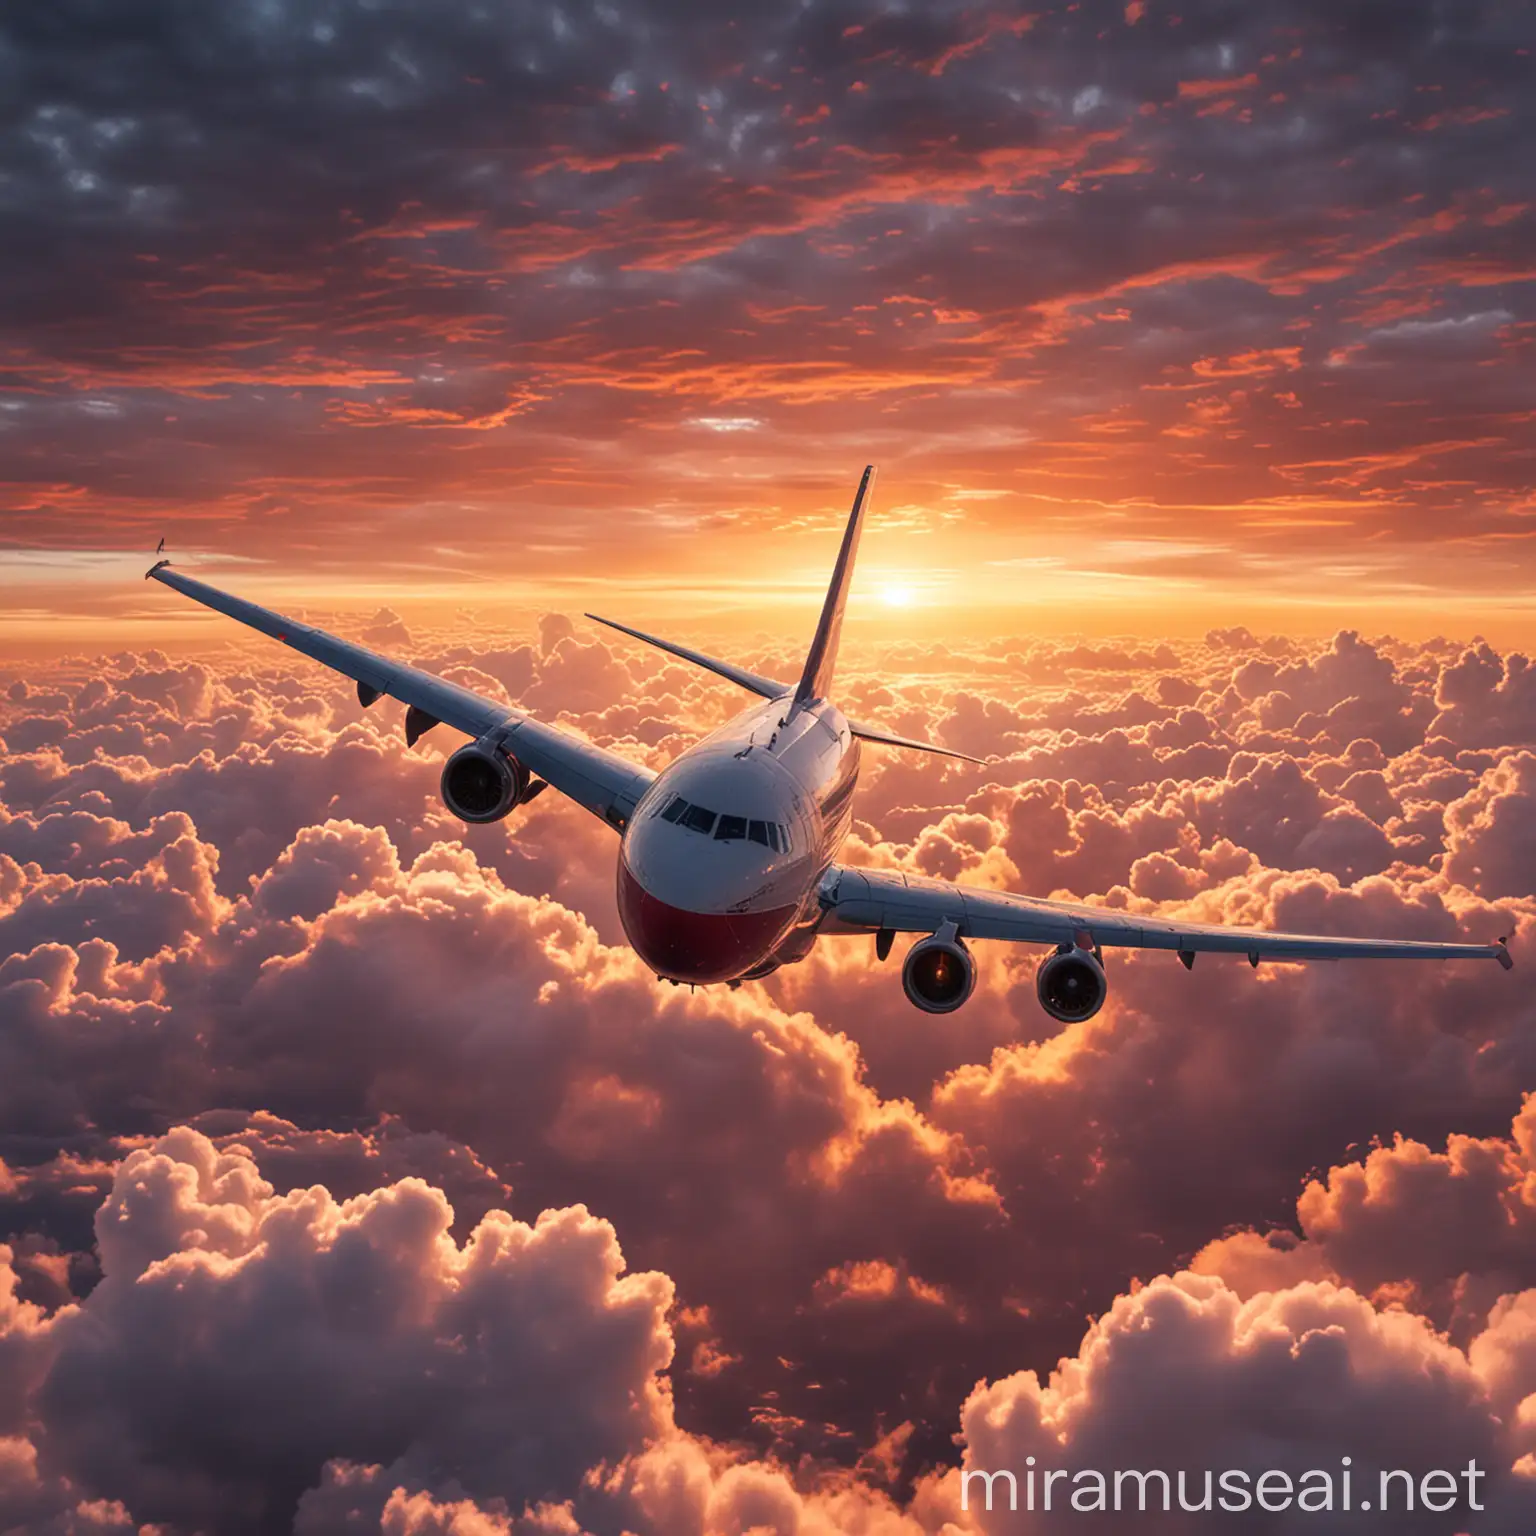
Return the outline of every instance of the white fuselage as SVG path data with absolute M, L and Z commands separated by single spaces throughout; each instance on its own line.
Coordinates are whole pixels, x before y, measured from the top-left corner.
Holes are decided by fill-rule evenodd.
M 849 832 L 861 747 L 839 709 L 824 701 L 797 708 L 787 697 L 763 701 L 731 720 L 670 764 L 641 799 L 624 832 L 617 865 L 620 916 L 632 947 L 658 975 L 682 982 L 726 982 L 764 971 L 809 947 L 819 915 L 817 884 Z

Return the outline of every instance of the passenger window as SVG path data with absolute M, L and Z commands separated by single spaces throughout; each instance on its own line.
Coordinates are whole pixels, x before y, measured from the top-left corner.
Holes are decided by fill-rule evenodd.
M 760 820 L 752 820 L 749 824 L 748 836 L 751 841 L 767 847 L 773 847 L 768 824 Z
M 672 795 L 660 813 L 664 820 L 673 823 L 677 822 L 687 808 L 687 803 L 681 796 Z
M 696 805 L 689 805 L 681 819 L 680 824 L 690 829 L 695 830 L 707 835 L 713 830 L 717 814 Z
M 722 814 L 719 818 L 718 824 L 714 835 L 716 840 L 728 841 L 745 839 L 747 832 L 747 822 L 745 818 L 736 815 Z

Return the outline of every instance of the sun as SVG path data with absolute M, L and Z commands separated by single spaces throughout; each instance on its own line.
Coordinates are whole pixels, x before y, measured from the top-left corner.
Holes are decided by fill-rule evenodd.
M 883 585 L 880 590 L 880 598 L 884 605 L 894 608 L 907 608 L 913 606 L 915 599 L 913 589 L 909 586 L 899 583 L 891 582 Z

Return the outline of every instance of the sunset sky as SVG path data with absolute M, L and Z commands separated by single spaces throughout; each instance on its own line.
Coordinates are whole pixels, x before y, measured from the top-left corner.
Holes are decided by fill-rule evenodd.
M 1310 1469 L 1485 1469 L 1486 1510 L 1454 1518 L 1254 1517 L 1245 1532 L 1527 1536 L 1536 1528 L 1536 425 L 1533 10 L 1513 0 L 1151 0 L 1020 10 L 928 4 L 449 0 L 55 0 L 0 9 L 0 1533 L 53 1536 L 1176 1536 L 1240 1528 L 1219 1514 L 1016 1516 L 962 1505 L 963 1469 Z M 1515 964 L 1249 964 L 1240 956 L 1110 952 L 1104 1009 L 1061 1028 L 1037 1005 L 1035 946 L 977 942 L 975 994 L 953 1015 L 918 1013 L 869 939 L 822 936 L 804 960 L 737 988 L 665 986 L 626 944 L 615 899 L 615 832 L 554 791 L 486 826 L 457 822 L 438 793 L 449 728 L 406 742 L 401 707 L 142 578 L 162 535 L 175 562 L 660 770 L 746 702 L 723 680 L 582 619 L 588 609 L 796 677 L 860 470 L 880 466 L 835 683 L 849 714 L 977 760 L 866 747 L 845 862 L 1182 921 L 1485 946 L 1506 935 Z
M 1529 12 L 1516 3 L 1077 4 L 1029 11 L 940 5 L 614 5 L 82 4 L 14 8 L 2 24 L 0 494 L 6 639 L 60 635 L 85 612 L 183 634 L 190 619 L 135 582 L 162 533 L 173 556 L 257 592 L 321 603 L 443 601 L 510 613 L 598 596 L 635 616 L 804 628 L 861 466 L 882 467 L 860 592 L 871 634 L 898 608 L 1029 631 L 1268 620 L 1322 634 L 1338 622 L 1525 636 L 1532 628 L 1532 83 Z

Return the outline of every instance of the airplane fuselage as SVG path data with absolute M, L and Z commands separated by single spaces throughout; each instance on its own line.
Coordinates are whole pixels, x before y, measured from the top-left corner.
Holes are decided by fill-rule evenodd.
M 765 973 L 779 959 L 798 958 L 812 941 L 818 916 L 817 885 L 849 832 L 861 747 L 840 710 L 823 700 L 797 707 L 788 697 L 761 701 L 731 720 L 668 765 L 641 799 L 623 834 L 618 863 L 618 906 L 627 939 L 656 974 L 682 983 L 717 983 Z

